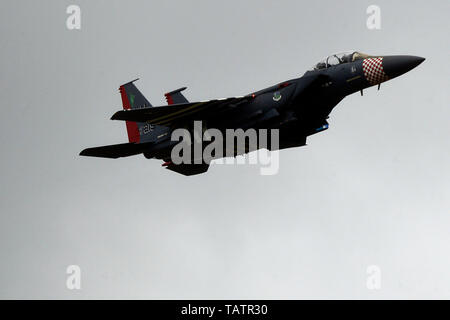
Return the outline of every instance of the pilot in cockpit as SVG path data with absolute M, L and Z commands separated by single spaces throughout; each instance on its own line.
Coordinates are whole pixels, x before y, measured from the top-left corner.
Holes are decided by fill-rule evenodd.
M 313 71 L 314 70 L 324 69 L 332 66 L 355 61 L 361 59 L 365 58 L 370 57 L 369 55 L 355 51 L 348 51 L 350 52 L 345 52 L 332 55 L 329 56 L 318 63 L 313 67 Z

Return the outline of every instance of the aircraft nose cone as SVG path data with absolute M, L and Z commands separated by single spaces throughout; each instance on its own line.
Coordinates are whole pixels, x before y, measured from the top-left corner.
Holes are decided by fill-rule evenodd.
M 389 78 L 393 78 L 405 73 L 411 70 L 417 66 L 425 60 L 425 58 L 416 56 L 402 55 L 396 56 L 387 56 L 383 57 L 383 68 L 385 72 Z

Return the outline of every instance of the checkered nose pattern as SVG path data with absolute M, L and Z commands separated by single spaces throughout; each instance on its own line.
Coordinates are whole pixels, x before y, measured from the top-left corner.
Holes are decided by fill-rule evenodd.
M 389 79 L 385 72 L 383 68 L 383 57 L 378 57 L 376 58 L 368 58 L 363 60 L 363 69 L 364 75 L 368 82 L 373 85 L 378 84 Z

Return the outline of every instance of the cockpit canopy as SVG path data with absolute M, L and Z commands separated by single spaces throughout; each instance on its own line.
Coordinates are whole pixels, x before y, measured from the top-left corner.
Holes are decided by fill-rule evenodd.
M 333 66 L 344 63 L 351 62 L 361 59 L 367 58 L 372 56 L 366 54 L 355 51 L 347 51 L 349 52 L 344 52 L 331 55 L 322 60 L 315 65 L 312 69 L 312 70 L 316 70 L 328 68 L 328 67 Z

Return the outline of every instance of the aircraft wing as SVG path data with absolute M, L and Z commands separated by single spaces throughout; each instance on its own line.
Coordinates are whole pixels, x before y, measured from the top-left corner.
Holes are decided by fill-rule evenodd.
M 115 113 L 111 118 L 113 120 L 120 120 L 140 122 L 147 122 L 151 124 L 169 127 L 177 127 L 177 124 L 182 121 L 191 120 L 201 120 L 206 118 L 211 115 L 218 116 L 223 112 L 233 109 L 253 99 L 252 95 L 243 97 L 237 97 L 222 99 L 211 100 L 202 102 L 197 102 L 155 107 L 130 110 L 122 110 Z

